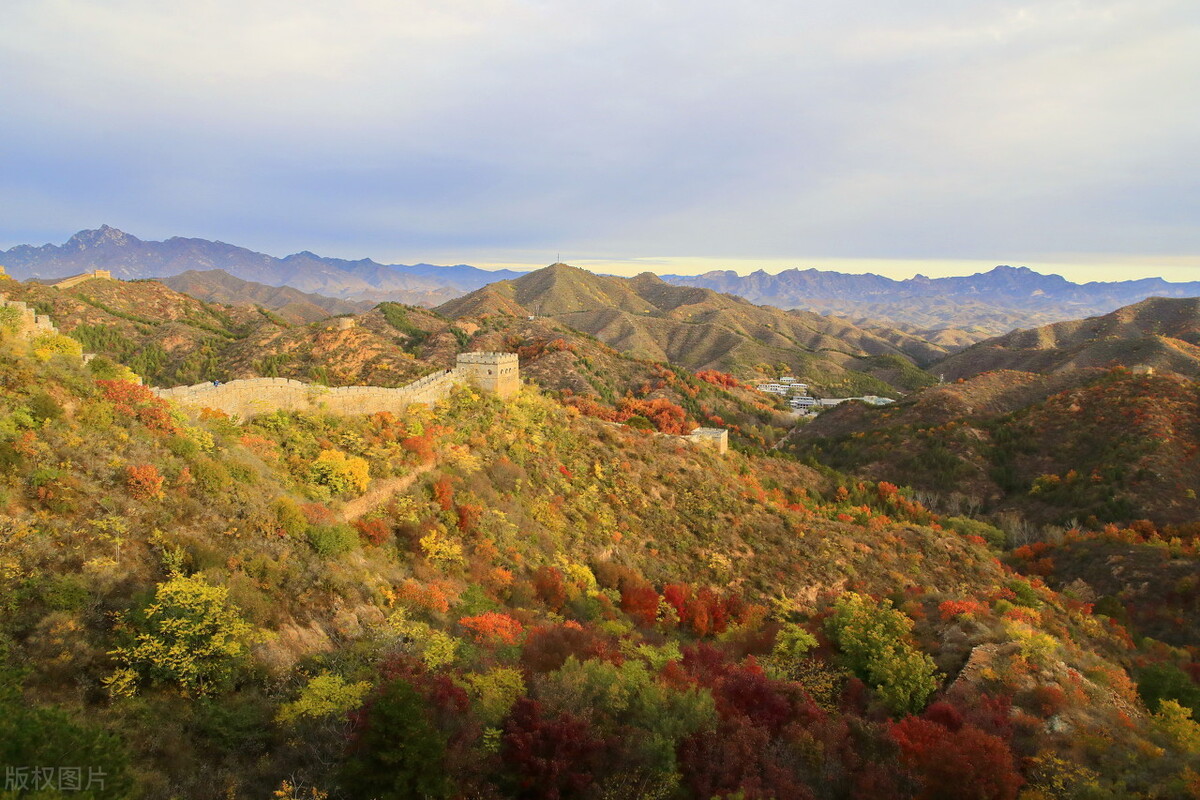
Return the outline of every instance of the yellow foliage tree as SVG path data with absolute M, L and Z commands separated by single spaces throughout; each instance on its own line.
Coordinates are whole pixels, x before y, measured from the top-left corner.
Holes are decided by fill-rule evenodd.
M 314 484 L 326 486 L 334 494 L 341 494 L 351 491 L 364 492 L 369 483 L 369 464 L 365 459 L 355 456 L 351 456 L 336 450 L 322 450 L 310 469 L 310 479 Z
M 174 685 L 185 695 L 203 695 L 212 693 L 228 680 L 237 662 L 246 656 L 252 638 L 252 628 L 229 601 L 227 588 L 210 585 L 202 577 L 177 575 L 157 586 L 155 600 L 145 611 L 145 630 L 136 636 L 134 644 L 111 652 L 124 665 L 105 681 L 115 695 L 133 695 L 140 681 L 147 680 Z
M 361 705 L 364 698 L 371 688 L 370 683 L 364 681 L 351 684 L 339 676 L 330 674 L 323 674 L 311 678 L 296 700 L 283 705 L 276 718 L 283 724 L 292 724 L 302 719 L 319 719 L 343 714 Z

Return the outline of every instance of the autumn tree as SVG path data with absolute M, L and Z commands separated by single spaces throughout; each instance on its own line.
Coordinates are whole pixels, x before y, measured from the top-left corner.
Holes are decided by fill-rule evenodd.
M 909 716 L 890 726 L 890 733 L 900 749 L 902 763 L 911 771 L 919 786 L 918 800 L 1014 800 L 1023 782 L 1010 751 L 1004 741 L 969 724 L 963 724 L 955 728 L 927 719 Z
M 835 638 L 848 667 L 874 688 L 884 706 L 894 714 L 921 711 L 927 699 L 938 687 L 933 659 L 907 642 L 914 624 L 912 620 L 891 605 L 890 600 L 878 601 L 851 591 L 838 600 L 827 623 L 830 634 Z
M 253 630 L 229 600 L 227 588 L 210 585 L 200 575 L 190 576 L 177 575 L 157 586 L 154 602 L 144 611 L 141 631 L 136 633 L 133 644 L 113 650 L 113 654 L 123 665 L 106 682 L 115 694 L 132 696 L 139 681 L 144 679 L 176 686 L 187 695 L 203 695 L 215 692 L 227 682 L 237 664 L 246 657 Z
M 522 800 L 565 800 L 581 797 L 595 781 L 605 747 L 585 721 L 569 713 L 547 718 L 539 702 L 523 697 L 517 702 L 505 723 L 501 741 L 501 757 L 510 771 L 513 796 Z

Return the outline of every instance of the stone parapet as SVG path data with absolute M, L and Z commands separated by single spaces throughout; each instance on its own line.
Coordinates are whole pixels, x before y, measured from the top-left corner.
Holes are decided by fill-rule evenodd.
M 189 406 L 215 409 L 244 418 L 278 410 L 351 416 L 399 410 L 413 403 L 432 403 L 447 396 L 454 386 L 466 384 L 496 391 L 476 374 L 476 368 L 496 370 L 502 363 L 505 370 L 502 377 L 506 382 L 511 376 L 519 389 L 516 354 L 471 354 L 459 356 L 459 367 L 430 374 L 398 389 L 368 386 L 324 387 L 284 378 L 256 378 L 154 390 L 159 396 Z M 464 361 L 464 356 L 485 356 L 476 361 Z

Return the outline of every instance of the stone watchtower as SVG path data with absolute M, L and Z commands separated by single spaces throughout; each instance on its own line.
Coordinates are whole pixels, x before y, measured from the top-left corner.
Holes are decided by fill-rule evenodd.
M 486 352 L 472 352 L 458 354 L 456 371 L 475 387 L 495 393 L 504 399 L 513 395 L 520 389 L 518 358 L 516 353 Z

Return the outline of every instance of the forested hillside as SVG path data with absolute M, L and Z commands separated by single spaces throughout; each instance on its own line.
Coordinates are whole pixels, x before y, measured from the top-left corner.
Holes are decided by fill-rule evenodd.
M 928 389 L 890 407 L 875 409 L 856 404 L 837 409 L 790 435 L 789 450 L 865 477 L 903 482 L 925 491 L 945 507 L 967 508 L 992 514 L 1014 514 L 1024 521 L 1096 528 L 1105 523 L 1147 519 L 1159 524 L 1195 524 L 1200 507 L 1195 494 L 1200 490 L 1200 383 L 1175 375 L 1137 375 L 1123 369 L 1069 371 L 1048 376 L 1014 372 L 987 373 L 969 381 Z

